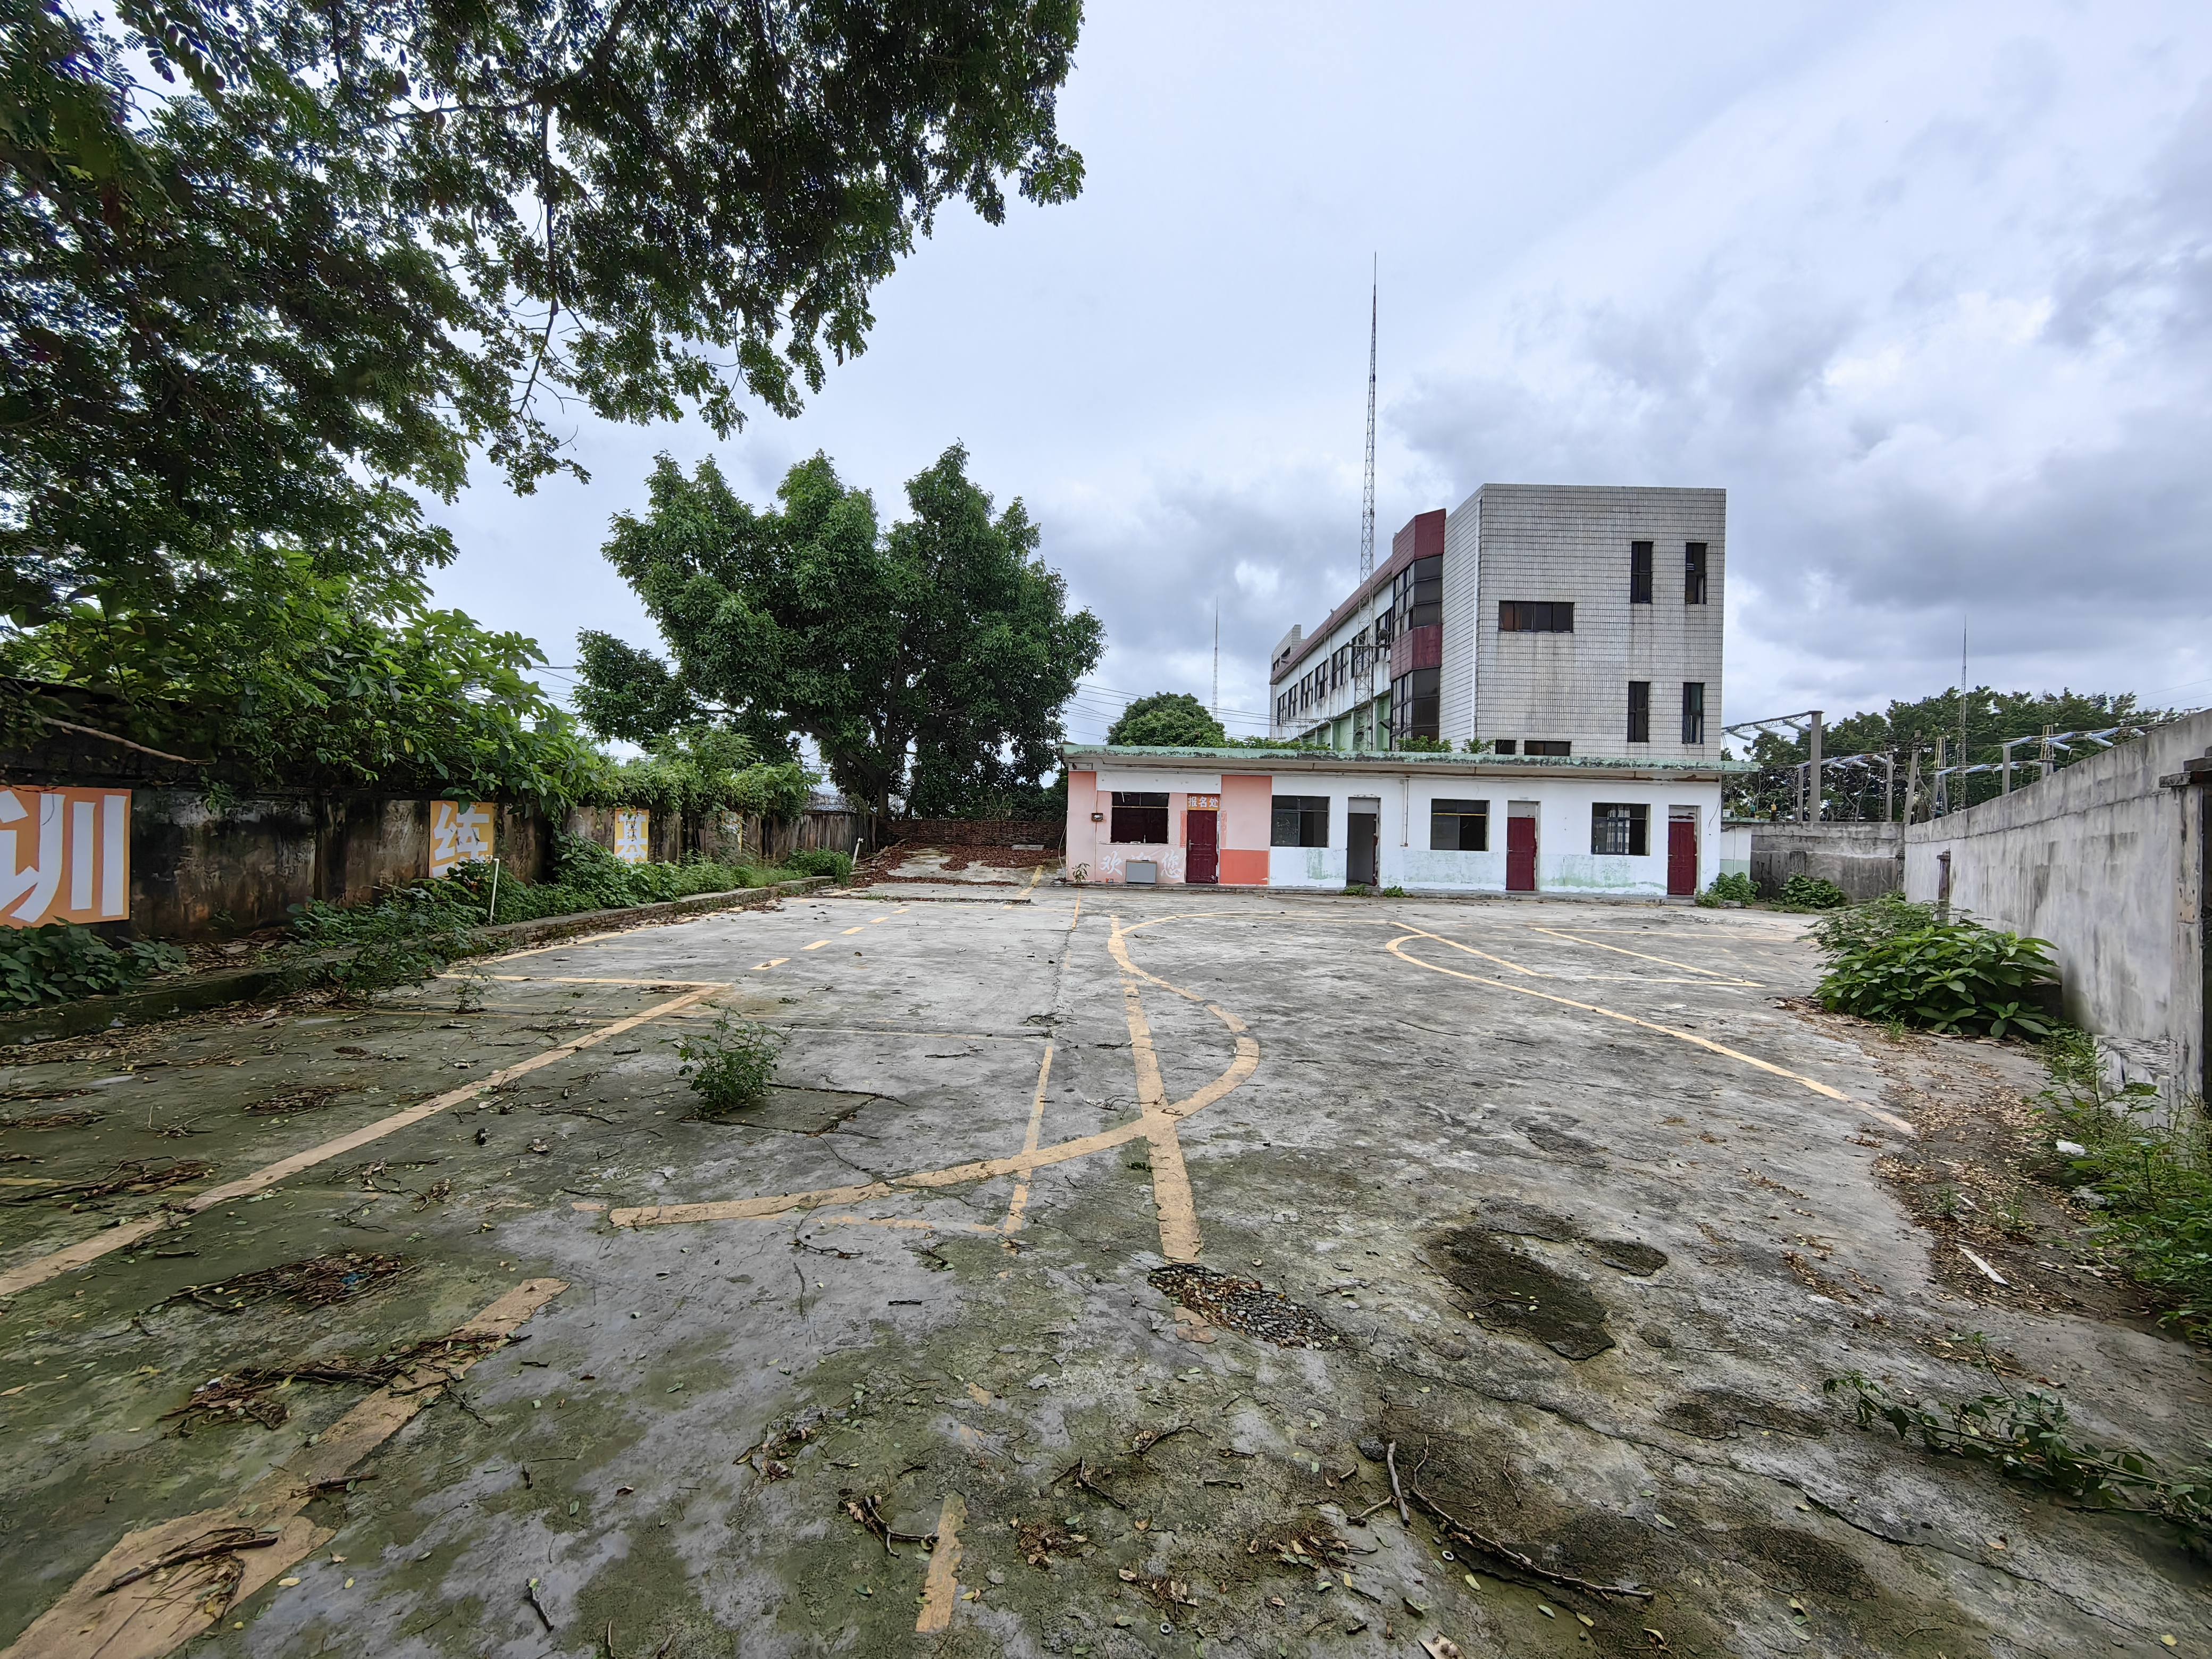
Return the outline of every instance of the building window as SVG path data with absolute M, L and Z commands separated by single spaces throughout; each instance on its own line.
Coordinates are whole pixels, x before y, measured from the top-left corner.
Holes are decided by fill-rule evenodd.
M 1169 841 L 1168 795 L 1164 792 L 1116 792 L 1113 793 L 1110 841 L 1114 843 L 1166 844 Z
M 1650 740 L 1650 682 L 1628 682 L 1627 741 L 1632 744 L 1648 744 Z
M 1528 631 L 1568 633 L 1574 631 L 1574 605 L 1571 602 L 1500 602 L 1498 627 L 1501 632 Z
M 1278 847 L 1326 848 L 1328 843 L 1329 797 L 1276 795 L 1273 797 L 1272 844 Z
M 1597 804 L 1592 807 L 1592 854 L 1644 857 L 1649 854 L 1648 806 L 1643 804 Z
M 1443 556 L 1433 556 L 1413 561 L 1394 578 L 1391 608 L 1397 632 L 1441 623 L 1442 577 Z
M 1493 752 L 1499 757 L 1516 757 L 1518 750 L 1517 739 L 1497 739 L 1493 746 Z
M 1434 799 L 1431 807 L 1431 850 L 1487 851 L 1487 804 L 1486 800 Z
M 1686 605 L 1701 605 L 1707 603 L 1706 562 L 1707 544 L 1700 541 L 1686 544 L 1686 574 L 1685 601 Z
M 1684 683 L 1682 688 L 1682 743 L 1686 745 L 1702 744 L 1705 741 L 1705 683 Z
M 1650 604 L 1653 602 L 1653 543 L 1647 541 L 1633 541 L 1631 549 L 1631 603 L 1635 604 Z
M 1436 738 L 1440 735 L 1440 669 L 1421 669 L 1396 679 L 1392 684 L 1393 734 L 1395 738 Z
M 1564 740 L 1544 740 L 1530 739 L 1522 744 L 1522 753 L 1527 756 L 1566 757 L 1571 755 L 1571 742 Z

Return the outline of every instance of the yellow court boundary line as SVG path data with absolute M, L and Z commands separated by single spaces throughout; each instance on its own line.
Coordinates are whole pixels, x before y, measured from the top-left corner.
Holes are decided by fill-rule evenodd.
M 1759 982 L 1729 975 L 1722 972 L 1604 944 L 1586 939 L 1571 933 L 1540 927 L 1529 924 L 1528 931 L 1565 939 L 1569 942 L 1583 945 L 1705 975 L 1718 982 L 1730 983 L 1759 988 Z
M 1214 1103 L 1246 1081 L 1258 1068 L 1261 1050 L 1240 1018 L 1221 1006 L 1158 977 L 1129 961 L 1118 932 L 1109 938 L 1109 949 L 1131 972 L 1206 1008 L 1227 1027 L 1236 1040 L 1236 1054 L 1228 1068 L 1184 1099 L 1164 1103 L 1155 1115 L 1142 1115 L 1095 1133 L 1009 1157 L 981 1160 L 872 1182 L 747 1199 L 628 1207 L 610 1211 L 607 1218 L 614 1225 L 634 1227 L 694 1222 L 768 1218 L 797 1210 L 856 1204 L 900 1194 L 983 1182 L 1010 1175 L 1026 1178 L 1036 1170 L 1090 1156 L 1150 1135 Z
M 0 1297 L 11 1296 L 140 1241 L 171 1225 L 171 1209 L 194 1214 L 264 1189 L 289 1176 L 425 1120 L 511 1080 L 731 988 L 710 983 L 487 1075 L 483 1079 L 371 1122 L 345 1134 L 284 1158 L 246 1176 L 179 1200 L 149 1216 L 102 1231 L 97 1235 L 0 1273 Z
M 1431 971 L 1557 1003 L 1662 1034 L 1800 1084 L 1824 1097 L 1863 1106 L 1842 1091 L 1817 1080 L 1698 1036 L 1614 1010 L 1482 975 L 1466 973 L 1424 960 L 1399 948 L 1411 937 L 1426 938 L 1463 950 L 1470 949 L 1446 938 L 1401 923 L 1401 937 L 1387 943 L 1384 949 L 1401 960 Z

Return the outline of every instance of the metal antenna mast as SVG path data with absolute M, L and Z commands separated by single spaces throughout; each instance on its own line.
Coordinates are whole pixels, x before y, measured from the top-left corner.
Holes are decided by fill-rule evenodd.
M 1370 351 L 1360 564 L 1360 578 L 1363 582 L 1373 574 L 1375 559 L 1376 475 L 1375 441 L 1376 434 L 1377 323 L 1379 319 L 1379 254 L 1376 258 L 1370 297 Z

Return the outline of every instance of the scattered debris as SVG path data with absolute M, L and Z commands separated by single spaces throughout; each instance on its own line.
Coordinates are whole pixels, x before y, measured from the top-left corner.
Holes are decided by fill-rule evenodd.
M 354 1091 L 349 1085 L 313 1085 L 249 1103 L 242 1109 L 248 1114 L 264 1115 L 291 1115 L 323 1109 L 332 1104 L 336 1097 Z
M 1067 1554 L 1074 1546 L 1087 1542 L 1087 1535 L 1072 1533 L 1047 1520 L 1024 1523 L 1018 1516 L 1009 1524 L 1017 1531 L 1019 1551 L 1027 1565 L 1049 1570 L 1054 1553 Z
M 1423 1492 L 1415 1479 L 1407 1481 L 1413 1501 L 1440 1522 L 1447 1537 L 1481 1550 L 1520 1571 L 1546 1581 L 1600 1596 L 1619 1596 L 1649 1601 L 1656 1593 L 1638 1587 L 1602 1585 L 1577 1577 L 1542 1567 L 1524 1554 L 1455 1519 Z
M 198 1160 L 172 1160 L 163 1168 L 148 1161 L 127 1160 L 118 1164 L 110 1176 L 91 1181 L 48 1187 L 10 1198 L 6 1201 L 19 1204 L 62 1198 L 79 1205 L 112 1196 L 150 1194 L 213 1174 L 216 1165 Z
M 164 1301 L 191 1300 L 218 1311 L 229 1312 L 278 1297 L 313 1306 L 331 1306 L 411 1269 L 415 1263 L 412 1258 L 349 1252 L 344 1255 L 311 1257 L 235 1276 L 210 1285 L 188 1285 Z
M 234 1422 L 247 1417 L 272 1428 L 287 1420 L 289 1410 L 272 1395 L 294 1382 L 393 1389 L 396 1393 L 410 1394 L 457 1380 L 471 1364 L 510 1340 L 497 1334 L 462 1332 L 444 1337 L 423 1340 L 356 1363 L 344 1356 L 279 1367 L 248 1367 L 213 1378 L 197 1388 L 185 1405 L 162 1414 L 163 1419 L 181 1419 L 185 1428 Z
M 141 1580 L 198 1563 L 213 1562 L 197 1601 L 198 1610 L 212 1618 L 219 1618 L 229 1610 L 244 1575 L 243 1563 L 238 1559 L 237 1551 L 270 1547 L 278 1541 L 280 1532 L 241 1527 L 214 1529 L 150 1562 L 144 1563 L 118 1576 L 97 1593 L 105 1595 Z M 166 1587 L 170 1592 L 185 1587 L 173 1585 Z
M 1148 1282 L 1184 1307 L 1213 1324 L 1240 1331 L 1285 1348 L 1319 1348 L 1340 1345 L 1342 1340 L 1321 1317 L 1279 1292 L 1268 1291 L 1259 1279 L 1239 1278 L 1188 1263 L 1173 1263 L 1152 1272 Z
M 883 1544 L 887 1554 L 896 1557 L 898 1553 L 892 1547 L 893 1542 L 934 1543 L 937 1534 L 913 1534 L 893 1529 L 881 1514 L 879 1506 L 884 1500 L 883 1495 L 860 1493 L 849 1488 L 840 1492 L 843 1510 Z

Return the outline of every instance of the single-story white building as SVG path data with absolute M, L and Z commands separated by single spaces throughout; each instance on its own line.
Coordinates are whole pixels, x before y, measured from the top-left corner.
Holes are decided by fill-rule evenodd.
M 1696 894 L 1721 871 L 1721 764 L 1390 751 L 1144 748 L 1069 744 L 1062 750 L 1069 787 L 1066 857 L 1070 878 L 1101 884 L 1202 884 L 1328 890 L 1354 884 L 1424 892 L 1554 893 L 1655 897 Z

